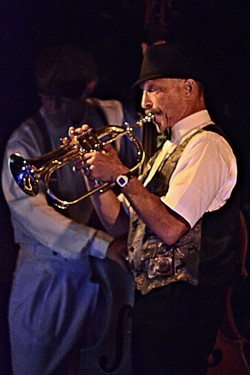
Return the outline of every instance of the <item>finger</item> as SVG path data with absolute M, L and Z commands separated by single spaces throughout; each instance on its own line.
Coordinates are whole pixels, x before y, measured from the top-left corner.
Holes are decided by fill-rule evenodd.
M 68 144 L 70 140 L 69 141 L 68 137 L 62 137 L 64 138 L 60 138 L 60 140 L 63 145 L 67 145 Z
M 90 127 L 88 124 L 83 124 L 81 127 L 81 129 L 85 131 L 91 128 Z
M 114 150 L 112 146 L 110 144 L 106 144 L 102 147 L 104 151 L 108 152 Z
M 93 159 L 96 153 L 93 153 L 85 152 L 81 157 L 83 161 L 87 164 L 89 164 L 89 165 L 93 163 L 94 159 Z
M 72 126 L 70 126 L 68 130 L 68 135 L 70 139 L 73 139 L 75 134 L 75 128 Z
M 75 134 L 79 135 L 85 132 L 91 128 L 86 124 L 83 124 L 82 126 L 75 129 Z

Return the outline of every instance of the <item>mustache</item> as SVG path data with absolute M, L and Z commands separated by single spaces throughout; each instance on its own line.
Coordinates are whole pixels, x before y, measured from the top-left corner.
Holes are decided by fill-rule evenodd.
M 153 109 L 145 111 L 146 116 L 147 115 L 152 114 L 152 115 L 156 115 L 161 113 L 161 111 L 156 109 Z

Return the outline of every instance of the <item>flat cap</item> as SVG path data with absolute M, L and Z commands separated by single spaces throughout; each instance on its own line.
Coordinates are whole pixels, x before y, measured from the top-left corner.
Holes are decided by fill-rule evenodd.
M 38 58 L 35 67 L 35 76 L 37 88 L 40 92 L 52 95 L 57 95 L 72 98 L 81 96 L 85 90 L 86 84 L 88 81 L 97 79 L 97 67 L 94 58 L 91 53 L 83 50 L 79 47 L 74 45 L 67 44 L 65 45 L 60 45 L 50 46 L 44 49 Z

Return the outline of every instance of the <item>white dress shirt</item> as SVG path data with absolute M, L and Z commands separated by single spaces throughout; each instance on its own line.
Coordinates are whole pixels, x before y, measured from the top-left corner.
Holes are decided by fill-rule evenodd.
M 202 215 L 207 212 L 216 210 L 223 206 L 229 197 L 236 183 L 237 177 L 237 170 L 236 159 L 231 148 L 225 139 L 218 134 L 210 131 L 205 131 L 195 135 L 188 143 L 183 152 L 171 177 L 168 190 L 165 196 L 161 196 L 161 201 L 174 211 L 180 215 L 193 227 Z M 166 141 L 163 146 L 144 184 L 145 187 L 152 178 L 161 165 L 175 149 L 182 142 L 188 137 L 209 124 L 214 124 L 206 110 L 202 110 L 183 119 L 173 126 L 171 141 Z

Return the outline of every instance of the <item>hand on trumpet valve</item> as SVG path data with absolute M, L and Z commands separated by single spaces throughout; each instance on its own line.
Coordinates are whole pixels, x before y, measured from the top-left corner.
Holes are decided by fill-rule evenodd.
M 76 159 L 75 164 L 72 168 L 73 171 L 76 171 L 84 169 L 84 173 L 86 176 L 90 174 L 90 169 L 88 164 L 87 166 L 83 159 L 84 152 L 81 147 L 77 139 L 78 136 L 82 134 L 89 128 L 88 125 L 86 125 L 76 129 L 73 126 L 69 127 L 68 132 L 68 137 L 61 138 L 61 140 L 62 144 L 66 146 L 67 145 L 71 143 L 69 142 L 74 142 L 78 145 L 77 146 L 76 148 L 72 148 L 72 153 L 77 155 Z
M 91 136 L 87 141 L 92 144 L 89 150 L 87 146 L 85 150 L 81 155 L 78 147 L 78 160 L 76 160 L 76 169 L 82 169 L 82 174 L 90 180 L 98 180 L 104 182 L 113 183 L 118 175 L 126 173 L 129 171 L 128 167 L 124 166 L 118 157 L 117 153 L 111 145 L 107 143 L 103 142 L 100 148 L 95 148 L 91 142 L 92 138 Z M 77 135 L 78 137 L 86 134 L 87 139 L 91 130 L 88 125 L 85 124 L 80 127 L 75 129 L 72 127 L 69 128 L 68 136 L 72 139 Z

